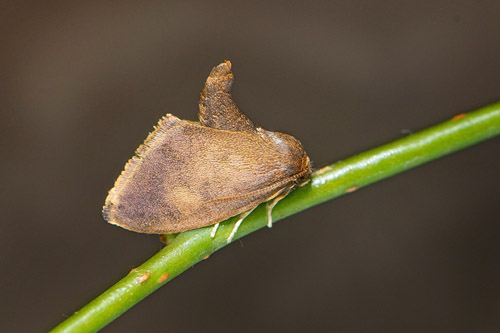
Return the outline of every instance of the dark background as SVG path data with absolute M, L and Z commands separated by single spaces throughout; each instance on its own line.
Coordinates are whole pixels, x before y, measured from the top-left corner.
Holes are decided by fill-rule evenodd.
M 116 2 L 55 1 L 49 2 L 3 1 L 0 5 L 1 190 L 0 289 L 0 332 L 46 331 L 76 311 L 162 247 L 157 236 L 135 234 L 105 223 L 100 214 L 107 193 L 127 161 L 161 116 L 168 112 L 184 119 L 196 120 L 198 96 L 209 70 L 224 59 L 231 59 L 235 75 L 234 96 L 241 109 L 259 126 L 292 134 L 300 139 L 317 168 L 400 137 L 405 129 L 418 130 L 500 99 L 500 1 L 371 1 L 306 1 L 302 2 L 174 1 Z M 235 332 L 308 331 L 367 332 L 492 332 L 500 330 L 500 215 L 499 200 L 500 142 L 497 138 L 296 215 L 234 243 L 181 275 L 108 326 L 105 332 Z

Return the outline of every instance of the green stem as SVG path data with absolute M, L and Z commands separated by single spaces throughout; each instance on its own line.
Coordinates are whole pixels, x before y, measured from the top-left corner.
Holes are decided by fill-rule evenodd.
M 422 131 L 352 157 L 316 171 L 307 185 L 294 191 L 279 203 L 273 210 L 273 218 L 275 222 L 285 217 L 367 185 L 430 161 L 500 134 L 500 103 L 496 103 L 476 111 L 464 114 Z M 226 245 L 226 241 L 237 219 L 231 218 L 221 224 L 214 239 L 210 237 L 211 227 L 184 232 L 175 237 L 169 238 L 170 243 L 159 252 L 98 297 L 53 329 L 53 332 L 83 332 L 99 330 L 167 282 Z M 265 226 L 267 222 L 265 205 L 261 205 L 245 219 L 235 236 L 235 240 Z

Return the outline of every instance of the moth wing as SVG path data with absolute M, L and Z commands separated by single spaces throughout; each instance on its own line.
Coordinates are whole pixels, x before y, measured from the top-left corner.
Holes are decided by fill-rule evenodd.
M 252 133 L 255 132 L 255 127 L 251 120 L 239 110 L 233 99 L 230 91 L 235 77 L 231 71 L 231 63 L 227 60 L 213 68 L 207 79 L 204 87 L 200 95 L 198 119 L 199 118 L 201 124 L 205 126 L 217 129 Z
M 276 149 L 262 141 L 257 135 L 241 132 L 224 131 L 202 126 L 197 123 L 178 119 L 170 114 L 161 119 L 157 127 L 137 150 L 136 155 L 127 164 L 107 197 L 103 213 L 107 221 L 133 231 L 148 233 L 173 233 L 214 224 L 252 208 L 266 200 L 287 183 L 287 174 L 283 172 L 282 157 Z

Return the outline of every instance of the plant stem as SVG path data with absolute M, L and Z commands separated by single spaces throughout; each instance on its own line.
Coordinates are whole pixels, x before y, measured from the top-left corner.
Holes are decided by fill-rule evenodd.
M 500 134 L 500 102 L 472 112 L 456 116 L 449 120 L 435 126 L 336 163 L 316 171 L 307 185 L 297 189 L 277 204 L 273 210 L 273 221 L 275 222 L 285 217 L 375 182 L 495 136 Z M 227 245 L 226 241 L 236 221 L 234 217 L 220 224 L 215 238 L 210 237 L 211 227 L 188 231 L 169 238 L 170 243 L 159 252 L 80 310 L 54 328 L 52 332 L 86 332 L 99 330 L 157 289 L 214 252 Z M 267 225 L 266 207 L 264 203 L 245 219 L 235 236 L 235 240 Z

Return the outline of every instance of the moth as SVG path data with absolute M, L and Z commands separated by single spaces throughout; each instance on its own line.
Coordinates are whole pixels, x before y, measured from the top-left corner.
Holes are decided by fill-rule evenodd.
M 219 223 L 227 218 L 241 214 L 228 239 L 230 243 L 244 218 L 262 202 L 268 202 L 268 227 L 272 226 L 272 208 L 295 187 L 305 185 L 311 174 L 311 162 L 300 142 L 291 135 L 269 131 L 255 126 L 250 119 L 239 110 L 230 94 L 234 78 L 229 61 L 225 61 L 212 69 L 200 94 L 198 122 L 180 119 L 171 114 L 165 115 L 128 162 L 107 196 L 103 210 L 104 219 L 110 223 L 139 233 L 169 234 L 214 225 L 210 236 L 214 237 Z

